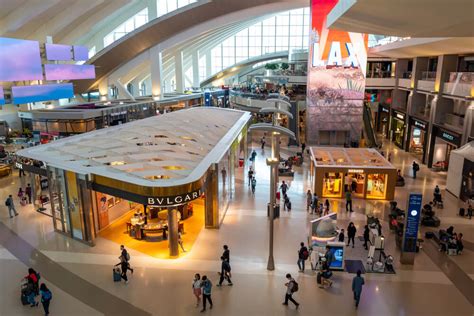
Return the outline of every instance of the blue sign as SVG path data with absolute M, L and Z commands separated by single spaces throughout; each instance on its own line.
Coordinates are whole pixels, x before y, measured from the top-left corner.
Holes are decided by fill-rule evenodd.
M 416 244 L 420 219 L 422 202 L 422 194 L 415 194 L 411 193 L 409 197 L 408 206 L 406 217 L 406 223 L 405 228 L 404 237 L 403 252 L 416 252 Z

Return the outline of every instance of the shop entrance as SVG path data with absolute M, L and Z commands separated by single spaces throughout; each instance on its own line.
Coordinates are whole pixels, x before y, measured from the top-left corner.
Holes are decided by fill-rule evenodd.
M 387 175 L 385 174 L 367 174 L 367 198 L 374 199 L 385 199 L 386 195 L 387 183 Z
M 165 259 L 170 258 L 169 249 L 168 208 L 147 206 L 146 215 L 143 205 L 99 192 L 92 191 L 96 198 L 97 219 L 96 224 L 96 229 L 100 237 L 101 237 L 157 258 Z M 205 223 L 205 199 L 201 197 L 188 203 L 173 207 L 177 209 L 178 227 L 183 242 L 184 250 L 189 251 L 192 247 Z M 184 253 L 180 247 L 180 254 Z
M 449 159 L 451 151 L 457 148 L 458 147 L 454 145 L 450 143 L 449 143 L 438 137 L 436 137 L 434 148 L 433 163 L 432 168 L 437 171 L 448 171 Z
M 365 173 L 347 173 L 346 176 L 345 182 L 346 186 L 346 190 L 350 190 L 352 193 L 353 197 L 365 198 L 364 197 L 365 177 Z
M 392 118 L 392 128 L 391 130 L 393 134 L 392 135 L 392 140 L 398 147 L 403 148 L 403 144 L 405 132 L 405 122 L 395 118 Z
M 327 172 L 329 173 L 325 173 L 323 181 L 323 197 L 336 198 L 341 198 L 343 189 L 342 186 L 343 186 L 342 181 L 342 173 L 338 172 Z
M 424 151 L 424 146 L 426 138 L 426 132 L 423 130 L 417 127 L 413 126 L 411 129 L 410 134 L 409 148 L 409 152 L 416 156 L 419 160 L 423 161 Z

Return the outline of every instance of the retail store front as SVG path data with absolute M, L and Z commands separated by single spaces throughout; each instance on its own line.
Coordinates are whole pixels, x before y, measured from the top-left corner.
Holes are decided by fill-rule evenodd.
M 390 117 L 390 109 L 389 105 L 387 105 L 379 104 L 379 106 L 377 116 L 377 120 L 376 124 L 377 132 L 382 134 L 383 138 L 388 137 L 389 132 L 388 132 Z
M 423 121 L 412 117 L 410 117 L 409 122 L 408 149 L 408 151 L 418 158 L 420 161 L 424 161 L 425 154 L 427 142 L 427 134 L 428 122 Z
M 373 199 L 392 200 L 394 197 L 396 178 L 396 168 L 392 165 L 374 149 L 362 148 L 311 147 L 311 164 L 312 186 L 317 195 L 324 198 L 344 198 L 347 190 L 351 191 L 354 198 Z
M 433 128 L 433 137 L 431 137 L 430 151 L 429 155 L 428 164 L 429 167 L 436 171 L 447 171 L 449 166 L 449 160 L 451 152 L 452 151 L 460 147 L 461 143 L 461 135 L 457 133 L 440 127 L 435 125 Z
M 235 196 L 235 170 L 238 166 L 240 151 L 245 153 L 247 125 L 250 119 L 250 113 L 235 110 L 212 108 L 192 108 L 59 140 L 49 144 L 23 150 L 19 154 L 24 157 L 33 158 L 46 163 L 51 195 L 55 197 L 52 204 L 54 226 L 57 231 L 93 246 L 98 236 L 159 258 L 178 257 L 180 253 L 178 238 L 182 238 L 184 250 L 190 251 L 202 228 L 219 228 L 229 203 Z
M 392 109 L 391 124 L 391 140 L 399 147 L 403 149 L 404 143 L 405 134 L 405 130 L 406 124 L 405 125 L 406 114 Z

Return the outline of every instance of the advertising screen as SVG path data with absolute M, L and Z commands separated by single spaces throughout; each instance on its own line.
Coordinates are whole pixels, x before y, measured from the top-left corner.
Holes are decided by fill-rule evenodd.
M 47 60 L 58 61 L 68 61 L 72 59 L 71 48 L 72 47 L 68 45 L 52 44 L 45 44 L 46 56 Z
M 64 84 L 33 85 L 27 86 L 12 86 L 12 92 L 13 104 L 22 104 L 26 103 L 60 99 L 65 98 L 70 98 L 74 96 L 72 83 L 66 83 Z
M 95 69 L 93 65 L 83 65 L 61 64 L 45 64 L 45 74 L 46 80 L 64 80 L 87 79 L 95 79 Z
M 43 80 L 39 43 L 36 41 L 21 40 L 17 39 L 0 37 L 0 81 L 12 81 L 35 80 Z
M 331 270 L 332 269 L 343 269 L 344 267 L 343 262 L 344 264 L 344 246 L 342 245 L 329 245 L 330 249 L 329 249 L 332 253 L 333 257 L 332 255 L 333 260 L 330 265 Z
M 79 61 L 87 61 L 88 59 L 88 48 L 84 46 L 73 46 L 74 56 L 74 60 Z
M 0 105 L 4 105 L 5 104 L 5 100 L 3 88 L 4 87 L 0 86 Z
M 308 63 L 307 90 L 307 119 L 306 142 L 312 144 L 331 144 L 337 136 L 328 142 L 327 133 L 332 132 L 340 132 L 335 135 L 344 135 L 346 142 L 359 140 L 362 128 L 362 119 L 366 68 L 368 35 L 328 29 L 326 25 L 327 16 L 339 0 L 311 0 L 311 6 L 312 28 L 310 34 L 310 45 Z

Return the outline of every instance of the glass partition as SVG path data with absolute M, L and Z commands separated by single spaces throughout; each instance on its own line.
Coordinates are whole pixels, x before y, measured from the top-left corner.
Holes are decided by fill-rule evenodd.
M 342 173 L 334 172 L 328 172 L 330 173 L 325 173 L 323 180 L 323 197 L 333 197 L 338 198 L 342 197 L 343 186 L 342 181 Z
M 367 177 L 367 198 L 372 199 L 385 199 L 386 194 L 387 182 L 387 178 L 388 178 L 387 174 L 368 174 Z
M 346 189 L 351 191 L 353 196 L 363 198 L 364 196 L 365 178 L 365 174 L 363 173 L 347 173 L 345 181 Z

